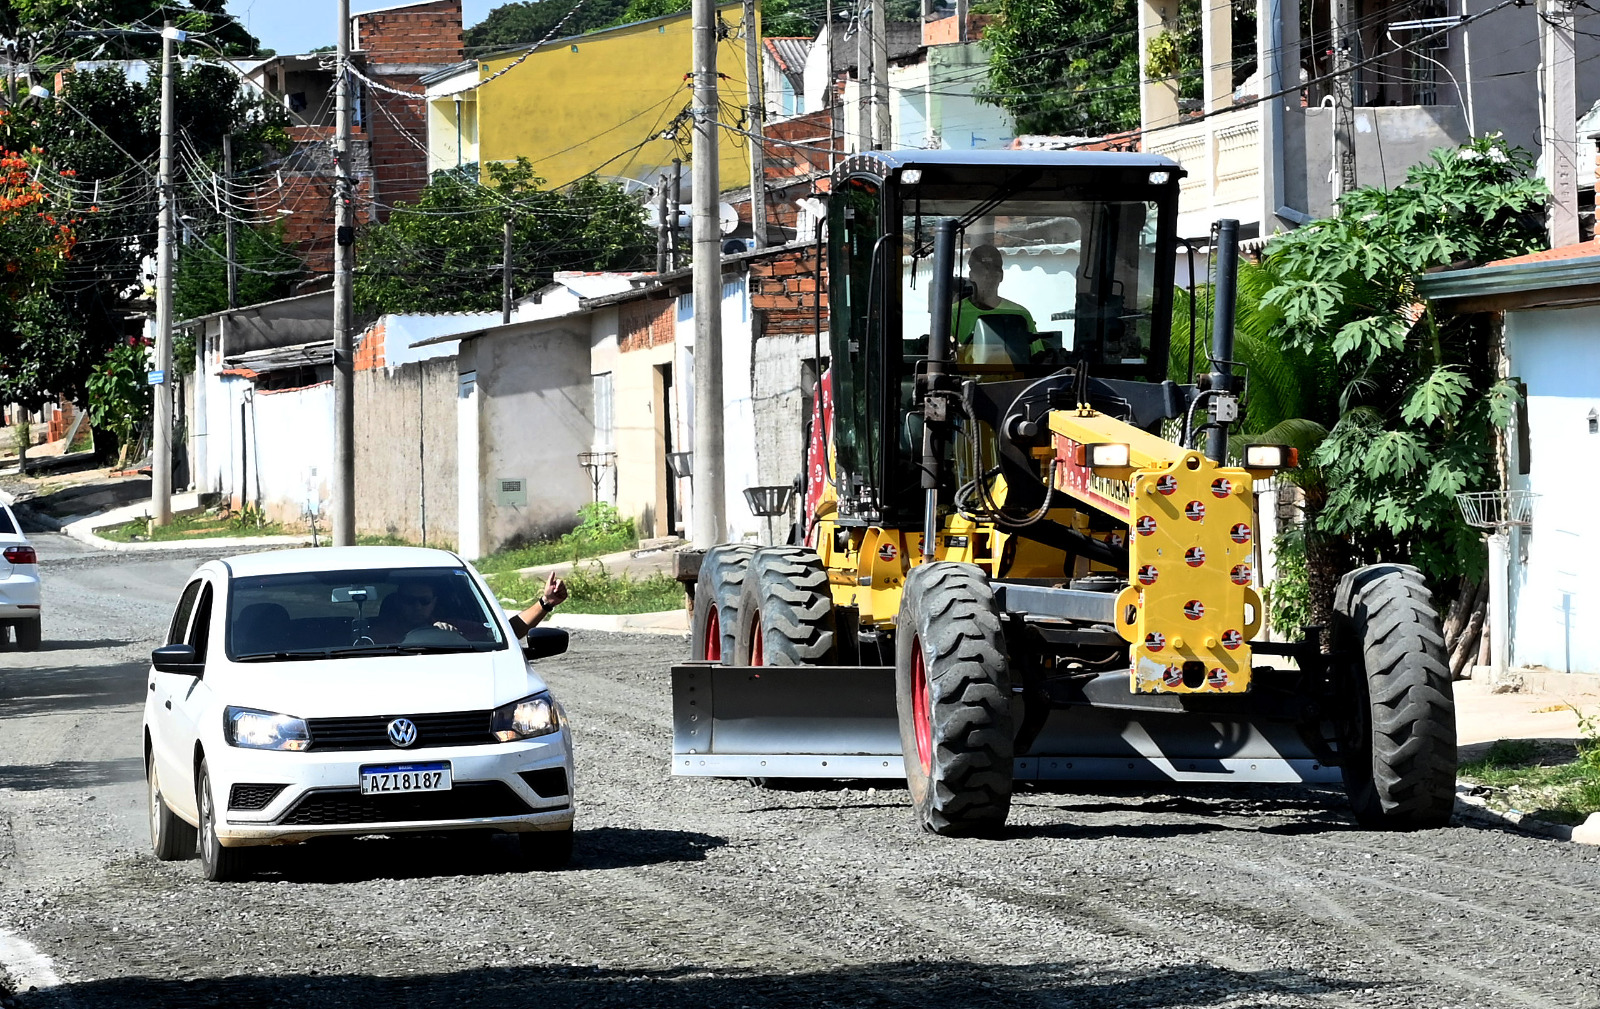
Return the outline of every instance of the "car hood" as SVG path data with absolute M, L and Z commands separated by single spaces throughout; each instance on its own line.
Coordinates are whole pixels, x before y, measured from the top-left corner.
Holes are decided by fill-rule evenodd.
M 519 648 L 497 652 L 365 657 L 330 660 L 230 663 L 225 683 L 216 684 L 223 703 L 277 712 L 305 718 L 405 714 L 489 709 L 546 689 L 543 681 L 527 664 Z

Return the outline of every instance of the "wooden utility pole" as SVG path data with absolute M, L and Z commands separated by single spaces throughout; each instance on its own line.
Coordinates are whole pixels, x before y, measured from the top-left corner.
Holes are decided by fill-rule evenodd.
M 158 173 L 157 276 L 155 295 L 155 375 L 151 378 L 154 388 L 154 413 L 151 448 L 152 519 L 155 525 L 164 526 L 171 522 L 172 447 L 171 442 L 173 411 L 171 372 L 173 254 L 173 177 L 172 170 L 174 103 L 173 61 L 174 43 L 187 37 L 168 20 L 163 25 L 160 109 L 160 141 Z
M 231 184 L 233 176 L 232 142 L 230 134 L 225 133 L 222 138 L 223 170 L 223 180 L 224 192 L 229 195 L 222 201 L 224 220 L 227 295 L 227 304 L 229 309 L 238 308 L 238 266 L 236 258 L 235 223 L 231 210 Z
M 682 212 L 682 160 L 674 157 L 673 162 L 674 169 L 671 188 L 669 192 L 668 249 L 668 270 L 676 270 L 683 265 L 680 243 L 679 222 Z
M 1542 65 L 1543 175 L 1551 194 L 1548 215 L 1549 242 L 1553 249 L 1579 242 L 1577 199 L 1577 156 L 1575 78 L 1575 46 L 1572 3 L 1568 0 L 1540 0 L 1539 5 Z
M 761 249 L 767 246 L 767 227 L 764 155 L 764 113 L 761 85 L 760 36 L 757 24 L 755 0 L 744 0 L 743 20 L 745 28 L 747 92 L 747 125 L 749 148 L 751 191 L 751 224 L 755 248 Z
M 726 535 L 721 303 L 721 242 L 718 199 L 720 191 L 719 173 L 716 0 L 692 0 L 694 84 L 692 110 L 694 122 L 692 158 L 694 365 L 694 446 L 692 464 L 694 546 L 704 549 L 722 542 Z
M 349 38 L 350 20 L 350 0 L 338 0 L 336 87 L 336 129 L 334 153 L 334 218 L 335 222 L 333 335 L 334 339 L 333 368 L 335 450 L 334 455 L 332 543 L 336 546 L 349 546 L 355 543 L 353 363 L 351 321 L 354 228 L 352 215 L 351 140 L 352 118 Z
M 668 210 L 668 179 L 665 173 L 660 173 L 657 191 L 657 240 L 656 273 L 664 273 L 668 268 L 668 237 L 669 231 L 667 218 Z

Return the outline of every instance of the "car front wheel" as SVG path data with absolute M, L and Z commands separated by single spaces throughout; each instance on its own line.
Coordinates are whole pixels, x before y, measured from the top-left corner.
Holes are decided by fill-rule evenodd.
M 197 803 L 201 819 L 199 849 L 203 872 L 207 880 L 220 882 L 241 880 L 248 875 L 251 852 L 247 849 L 225 847 L 221 845 L 216 829 L 217 814 L 207 764 L 203 759 L 199 769 L 197 785 Z
M 167 805 L 161 791 L 153 753 L 147 757 L 147 780 L 151 841 L 156 859 L 164 861 L 174 861 L 191 859 L 196 855 L 197 829 L 180 818 Z

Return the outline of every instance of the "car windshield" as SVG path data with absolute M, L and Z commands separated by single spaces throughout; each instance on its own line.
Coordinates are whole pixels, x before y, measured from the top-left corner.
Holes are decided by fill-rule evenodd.
M 232 578 L 227 629 L 227 651 L 231 659 L 246 661 L 341 658 L 375 655 L 499 650 L 505 646 L 499 624 L 466 568 L 429 567 L 310 572 L 236 577 Z

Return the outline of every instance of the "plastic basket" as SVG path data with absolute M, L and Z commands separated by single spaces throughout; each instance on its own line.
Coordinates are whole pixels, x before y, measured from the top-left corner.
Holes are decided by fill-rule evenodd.
M 1503 529 L 1512 526 L 1526 526 L 1530 524 L 1533 504 L 1538 494 L 1522 490 L 1505 491 L 1485 491 L 1460 493 L 1455 496 L 1464 519 L 1469 524 L 1484 529 Z
M 753 514 L 759 517 L 772 517 L 787 513 L 795 488 L 791 485 L 768 485 L 745 488 L 743 493 Z

